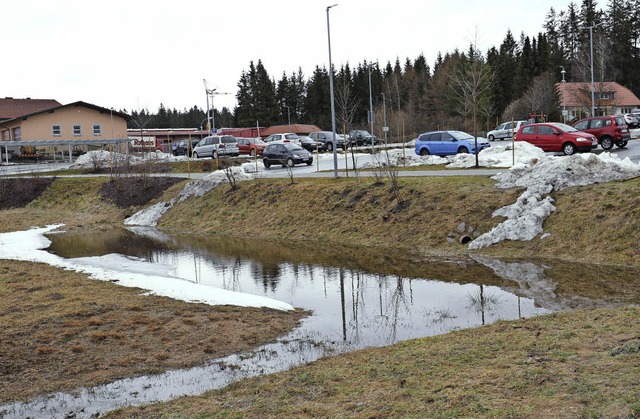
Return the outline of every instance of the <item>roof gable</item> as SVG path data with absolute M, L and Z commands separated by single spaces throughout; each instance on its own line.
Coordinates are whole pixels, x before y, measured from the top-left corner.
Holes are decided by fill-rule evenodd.
M 60 109 L 70 108 L 77 107 L 83 107 L 88 108 L 101 113 L 108 113 L 114 116 L 120 117 L 127 120 L 131 117 L 128 114 L 121 112 L 116 111 L 81 101 L 74 102 L 66 105 L 61 105 L 56 101 L 52 101 L 58 104 L 54 106 L 38 110 L 27 114 L 23 114 L 12 118 L 4 119 L 0 119 L 4 123 L 19 119 L 25 119 L 32 116 L 45 113 L 50 113 Z
M 289 125 L 277 125 L 271 126 L 264 130 L 259 133 L 263 138 L 272 134 L 289 133 L 304 134 L 308 134 L 312 132 L 321 131 L 320 128 L 314 125 L 300 124 L 293 124 Z
M 601 103 L 606 102 L 607 105 L 612 105 L 620 107 L 633 107 L 640 106 L 640 99 L 629 89 L 616 82 L 596 82 L 593 86 L 596 102 L 600 101 Z M 591 94 L 592 86 L 590 82 L 563 82 L 555 84 L 557 89 L 561 105 L 576 107 L 584 106 L 591 103 Z M 598 95 L 602 94 L 612 95 L 609 97 L 600 99 Z
M 58 101 L 51 99 L 34 99 L 28 98 L 24 99 L 0 98 L 0 120 L 5 120 L 14 119 L 24 115 L 28 115 L 57 107 L 62 106 Z

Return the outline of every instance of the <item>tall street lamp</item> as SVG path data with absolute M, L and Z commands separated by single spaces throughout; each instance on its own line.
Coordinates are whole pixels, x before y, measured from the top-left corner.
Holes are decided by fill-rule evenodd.
M 337 164 L 336 132 L 335 110 L 334 99 L 334 91 L 333 70 L 331 56 L 330 26 L 329 14 L 329 10 L 334 7 L 338 5 L 337 3 L 326 8 L 328 41 L 329 61 L 330 89 L 331 118 L 332 122 L 333 146 L 334 170 L 334 177 L 338 179 Z M 345 151 L 346 149 L 346 141 L 345 143 Z
M 593 52 L 593 29 L 601 25 L 604 22 L 600 22 L 600 23 L 593 25 L 589 27 L 590 35 L 590 56 L 591 78 L 591 116 L 593 117 L 595 114 L 595 94 L 594 75 Z
M 207 122 L 209 125 L 209 134 L 213 134 L 213 124 L 211 124 L 211 118 L 209 112 L 209 95 L 213 93 L 213 90 L 209 90 L 208 88 L 206 79 L 203 79 L 203 83 L 205 88 L 206 95 L 207 109 Z
M 565 90 L 564 84 L 565 82 L 565 74 L 566 72 L 564 66 L 559 66 L 561 67 L 562 81 L 563 86 L 562 91 L 563 113 L 563 122 L 566 123 L 566 119 L 567 113 L 566 109 Z
M 290 107 L 288 105 L 284 105 L 287 109 L 288 118 L 288 122 L 289 130 L 291 129 L 290 126 L 291 126 L 290 111 Z
M 371 62 L 368 67 L 369 72 L 368 76 L 369 80 L 369 95 L 370 103 L 369 118 L 371 133 L 372 137 L 374 134 L 374 115 L 373 108 L 372 93 L 371 70 Z M 372 149 L 372 164 L 374 159 L 375 151 L 375 142 L 373 138 L 372 139 L 371 143 Z
M 385 144 L 387 144 L 387 132 L 388 130 L 386 116 L 386 102 L 385 95 L 386 94 L 382 93 L 381 94 L 383 98 L 383 121 L 384 125 L 383 128 Z

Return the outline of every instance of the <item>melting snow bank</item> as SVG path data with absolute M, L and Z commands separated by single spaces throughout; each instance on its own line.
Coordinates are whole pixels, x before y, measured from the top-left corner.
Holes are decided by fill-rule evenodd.
M 232 305 L 250 307 L 266 307 L 282 310 L 293 310 L 293 307 L 289 304 L 266 297 L 236 292 L 194 283 L 171 275 L 173 266 L 153 264 L 137 259 L 114 254 L 97 257 L 66 259 L 42 250 L 50 246 L 50 241 L 43 235 L 56 229 L 62 225 L 51 225 L 46 227 L 0 234 L 0 259 L 5 259 L 47 263 L 53 266 L 85 273 L 94 279 L 112 281 L 122 286 L 139 288 L 147 290 L 148 294 L 168 297 L 188 302 L 197 302 L 212 305 Z
M 78 157 L 76 161 L 70 167 L 71 169 L 78 168 L 109 167 L 110 165 L 121 166 L 125 163 L 135 165 L 146 163 L 150 161 L 161 161 L 165 162 L 186 161 L 188 157 L 182 156 L 173 156 L 173 154 L 157 151 L 151 151 L 140 155 L 106 151 L 107 150 L 99 150 L 95 151 L 90 151 Z
M 506 217 L 506 220 L 486 233 L 469 243 L 469 249 L 479 249 L 504 240 L 530 240 L 543 232 L 542 223 L 556 209 L 552 204 L 553 200 L 548 194 L 554 190 L 559 190 L 574 186 L 581 186 L 615 180 L 622 180 L 640 176 L 640 165 L 633 163 L 629 158 L 621 159 L 607 152 L 599 155 L 591 153 L 577 154 L 570 156 L 546 156 L 534 159 L 528 164 L 518 163 L 509 170 L 493 176 L 498 188 L 526 187 L 527 189 L 514 204 L 496 210 L 492 215 Z
M 223 183 L 229 183 L 229 176 L 236 181 L 253 179 L 254 175 L 248 173 L 243 166 L 237 167 L 230 167 L 228 173 L 224 170 L 218 170 L 209 174 L 202 179 L 189 182 L 179 194 L 177 197 L 167 202 L 161 202 L 140 211 L 125 220 L 125 225 L 136 226 L 147 226 L 151 227 L 156 226 L 158 221 L 166 211 L 170 208 L 177 202 L 181 202 L 192 196 L 202 196 L 209 191 Z

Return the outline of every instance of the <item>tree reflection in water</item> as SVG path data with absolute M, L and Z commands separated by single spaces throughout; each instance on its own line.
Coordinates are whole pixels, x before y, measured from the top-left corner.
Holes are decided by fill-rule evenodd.
M 481 283 L 478 287 L 478 292 L 475 294 L 468 294 L 468 299 L 469 303 L 466 308 L 481 314 L 481 324 L 486 325 L 485 314 L 494 311 L 500 306 L 501 302 L 499 297 L 493 293 L 485 296 L 484 287 Z M 520 319 L 520 309 L 518 316 Z

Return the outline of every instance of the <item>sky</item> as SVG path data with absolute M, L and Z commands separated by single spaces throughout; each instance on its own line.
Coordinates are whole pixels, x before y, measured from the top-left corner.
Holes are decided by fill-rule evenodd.
M 183 0 L 179 2 L 140 0 L 97 2 L 82 0 L 22 0 L 3 3 L 0 33 L 5 49 L 0 79 L 0 97 L 54 99 L 63 104 L 82 101 L 108 108 L 131 111 L 146 109 L 155 113 L 162 102 L 165 108 L 183 110 L 196 106 L 206 110 L 207 102 L 203 80 L 218 93 L 213 100 L 215 108 L 234 107 L 237 84 L 243 71 L 248 71 L 251 62 L 261 60 L 269 75 L 277 81 L 285 74 L 289 76 L 301 69 L 307 80 L 316 66 L 328 68 L 329 55 L 326 7 L 336 4 L 329 12 L 332 64 L 337 68 L 347 63 L 354 67 L 363 62 L 377 62 L 382 66 L 423 55 L 432 67 L 438 54 L 467 49 L 473 42 L 483 51 L 500 44 L 509 29 L 518 40 L 521 33 L 534 37 L 542 30 L 546 15 L 552 6 L 558 11 L 566 10 L 569 0 L 435 0 L 419 2 L 407 0 L 388 2 L 365 0 L 282 0 L 260 1 L 256 0 L 210 1 Z

